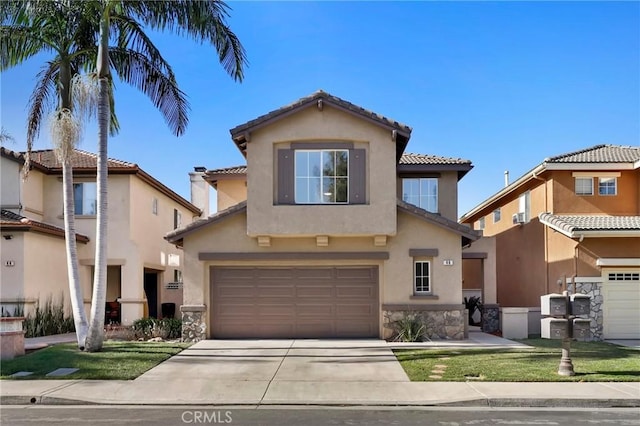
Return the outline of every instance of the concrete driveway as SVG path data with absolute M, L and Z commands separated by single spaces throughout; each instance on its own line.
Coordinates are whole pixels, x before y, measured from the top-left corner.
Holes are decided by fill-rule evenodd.
M 373 339 L 341 340 L 325 340 L 209 340 L 201 341 L 142 375 L 136 380 L 169 380 L 177 378 L 240 381 L 311 381 L 316 382 L 375 381 L 408 382 L 409 379 L 385 341 Z
M 382 400 L 389 391 L 389 385 L 413 385 L 385 341 L 373 339 L 343 340 L 211 340 L 201 341 L 135 379 L 131 396 L 149 393 L 166 402 L 210 403 L 215 400 L 217 404 L 307 404 L 311 402 L 339 404 L 361 399 L 363 386 L 372 393 L 371 400 Z M 119 390 L 120 397 L 126 397 L 125 389 Z

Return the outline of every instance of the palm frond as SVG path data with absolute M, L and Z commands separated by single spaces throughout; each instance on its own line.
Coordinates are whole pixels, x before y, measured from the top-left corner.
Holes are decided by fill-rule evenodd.
M 111 47 L 109 52 L 111 65 L 121 80 L 143 92 L 160 111 L 171 131 L 177 136 L 183 134 L 188 123 L 188 116 L 189 106 L 184 93 L 178 87 L 177 83 L 171 74 L 164 74 L 162 68 L 158 67 L 158 63 L 150 60 L 144 54 L 128 49 L 123 49 L 116 47 Z
M 197 41 L 211 43 L 215 48 L 222 66 L 231 77 L 238 81 L 242 81 L 244 77 L 244 69 L 248 64 L 246 53 L 239 40 L 226 23 L 230 8 L 223 1 L 211 0 L 206 1 L 194 0 L 177 0 L 165 2 L 150 0 L 130 0 L 121 2 L 128 15 L 137 17 L 144 23 L 153 29 L 160 30 L 168 30 L 179 35 L 187 35 Z
M 35 55 L 43 51 L 52 51 L 53 49 L 45 42 L 41 38 L 38 32 L 31 28 L 19 26 L 2 26 L 0 29 L 0 72 L 20 64 Z
M 28 106 L 27 127 L 27 151 L 31 151 L 34 139 L 38 136 L 44 115 L 55 108 L 57 92 L 57 75 L 59 70 L 57 62 L 49 61 L 37 75 L 37 84 L 29 100 Z

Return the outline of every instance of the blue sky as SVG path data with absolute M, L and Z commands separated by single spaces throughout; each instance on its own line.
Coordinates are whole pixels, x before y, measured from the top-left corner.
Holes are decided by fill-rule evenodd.
M 460 182 L 459 213 L 464 213 L 503 187 L 503 171 L 509 170 L 513 180 L 550 156 L 605 143 L 625 145 L 640 145 L 640 2 L 232 2 L 229 23 L 246 48 L 250 64 L 243 84 L 234 83 L 222 70 L 211 48 L 171 34 L 153 34 L 153 39 L 174 67 L 181 89 L 187 93 L 192 108 L 187 133 L 179 138 L 172 136 L 159 113 L 144 96 L 123 84 L 117 84 L 116 110 L 121 123 L 121 134 L 110 139 L 109 156 L 135 163 L 188 199 L 189 193 L 188 173 L 195 165 L 216 168 L 242 164 L 244 160 L 230 138 L 229 129 L 320 89 L 413 127 L 413 132 L 407 151 L 471 159 L 475 168 Z M 35 84 L 36 72 L 47 57 L 38 57 L 1 75 L 1 125 L 18 140 L 9 149 L 24 150 L 26 104 Z M 80 149 L 96 151 L 95 125 L 88 126 Z M 45 129 L 36 145 L 37 150 L 52 147 Z

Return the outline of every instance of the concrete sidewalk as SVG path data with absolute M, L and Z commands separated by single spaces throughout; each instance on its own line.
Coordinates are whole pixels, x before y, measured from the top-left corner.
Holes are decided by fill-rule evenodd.
M 53 404 L 175 405 L 250 406 L 281 405 L 338 406 L 497 406 L 522 407 L 640 407 L 640 383 L 548 383 L 456 382 L 375 382 L 345 381 L 339 382 L 281 381 L 271 382 L 262 380 L 240 381 L 177 378 L 168 384 L 152 380 L 116 381 L 49 380 L 13 380 L 0 382 L 0 403 L 4 405 Z
M 411 382 L 391 352 L 391 348 L 473 348 L 528 347 L 520 343 L 478 332 L 471 332 L 468 341 L 443 340 L 413 344 L 391 343 L 375 339 L 351 341 L 301 340 L 226 341 L 216 340 L 202 341 L 131 381 L 51 380 L 0 380 L 0 404 L 33 404 L 202 405 L 265 406 L 278 405 L 333 406 L 506 406 L 531 407 L 640 407 L 640 383 L 544 382 L 540 383 L 452 382 Z

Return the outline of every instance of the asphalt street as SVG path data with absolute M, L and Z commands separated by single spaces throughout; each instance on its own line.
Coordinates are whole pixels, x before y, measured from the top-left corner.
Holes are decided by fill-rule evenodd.
M 375 407 L 345 408 L 276 407 L 264 408 L 249 407 L 193 406 L 174 407 L 154 406 L 30 406 L 2 406 L 0 414 L 0 422 L 3 426 L 64 425 L 153 425 L 158 426 L 223 424 L 232 425 L 303 425 L 307 426 L 324 425 L 347 425 L 351 426 L 366 425 L 436 425 L 440 426 L 485 425 L 533 425 L 537 426 L 566 425 L 640 425 L 640 412 L 637 408 L 589 409 L 521 409 L 462 407 L 431 407 L 421 409 L 402 407 L 380 409 Z

